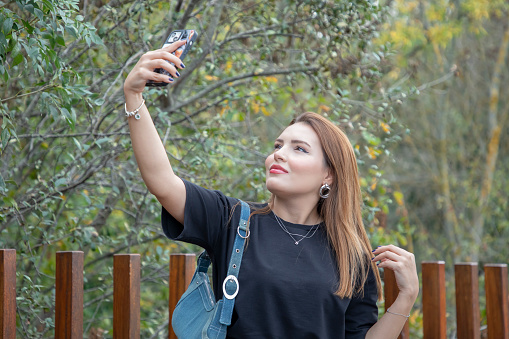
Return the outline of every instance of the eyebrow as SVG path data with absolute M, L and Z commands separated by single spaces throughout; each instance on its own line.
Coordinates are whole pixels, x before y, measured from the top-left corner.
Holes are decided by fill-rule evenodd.
M 311 145 L 308 143 L 302 140 L 291 140 L 291 143 L 294 144 L 304 144 L 311 148 Z M 283 139 L 276 139 L 275 141 L 277 142 L 284 143 Z

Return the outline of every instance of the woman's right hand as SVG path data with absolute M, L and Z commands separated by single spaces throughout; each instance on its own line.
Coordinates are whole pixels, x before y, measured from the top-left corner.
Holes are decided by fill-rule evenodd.
M 171 83 L 173 79 L 165 75 L 154 72 L 155 69 L 162 68 L 168 71 L 174 78 L 178 78 L 179 74 L 176 67 L 183 69 L 185 67 L 179 58 L 172 54 L 175 50 L 186 42 L 184 39 L 171 44 L 167 47 L 145 53 L 138 61 L 127 77 L 124 83 L 124 92 L 126 96 L 130 94 L 138 94 L 142 93 L 148 80 L 152 80 L 156 82 L 162 82 Z M 166 61 L 170 61 L 177 66 L 175 67 Z

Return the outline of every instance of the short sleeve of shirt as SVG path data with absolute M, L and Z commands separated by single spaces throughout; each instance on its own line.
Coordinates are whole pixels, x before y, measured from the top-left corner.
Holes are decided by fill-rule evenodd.
M 186 198 L 184 226 L 179 222 L 163 208 L 161 218 L 163 231 L 166 236 L 171 239 L 195 244 L 205 249 L 212 258 L 213 256 L 221 234 L 230 219 L 230 213 L 232 206 L 238 203 L 237 199 L 232 198 L 225 196 L 222 192 L 203 188 L 183 179 L 186 189 Z
M 345 338 L 354 339 L 364 339 L 369 329 L 377 322 L 378 318 L 377 295 L 377 284 L 375 276 L 372 269 L 370 269 L 364 288 L 364 292 L 362 296 L 353 297 L 345 313 Z

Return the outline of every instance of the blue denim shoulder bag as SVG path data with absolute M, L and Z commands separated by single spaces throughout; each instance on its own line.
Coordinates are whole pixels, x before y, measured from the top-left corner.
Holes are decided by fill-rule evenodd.
M 226 337 L 226 331 L 231 322 L 235 299 L 239 290 L 238 276 L 244 249 L 245 240 L 250 236 L 247 228 L 250 211 L 249 206 L 244 201 L 240 200 L 242 209 L 226 278 L 223 282 L 223 298 L 216 303 L 207 273 L 211 260 L 205 250 L 199 257 L 196 270 L 188 288 L 177 304 L 172 315 L 172 324 L 173 330 L 179 339 L 222 339 Z

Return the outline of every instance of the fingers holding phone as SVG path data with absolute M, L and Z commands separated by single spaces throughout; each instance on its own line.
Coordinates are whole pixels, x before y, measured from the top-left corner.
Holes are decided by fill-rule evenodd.
M 161 50 L 169 52 L 177 58 L 165 59 L 174 67 L 183 68 L 185 67 L 182 61 L 189 51 L 197 37 L 196 31 L 186 29 L 188 30 L 175 30 L 167 37 L 163 43 L 163 46 Z M 174 68 L 170 67 L 164 67 L 165 65 L 160 66 L 153 71 L 168 76 L 168 81 L 163 81 L 159 82 L 156 80 L 148 80 L 145 86 L 165 86 L 169 83 L 173 82 L 172 78 L 181 76 L 175 68 L 175 73 L 171 72 Z
M 124 92 L 129 93 L 142 93 L 148 81 L 157 82 L 170 82 L 169 77 L 171 76 L 154 72 L 155 69 L 163 67 L 167 70 L 169 74 L 175 74 L 176 70 L 174 66 L 170 64 L 170 60 L 178 61 L 176 57 L 168 51 L 158 50 L 145 53 L 138 61 L 127 77 L 124 83 Z
M 180 76 L 178 69 L 182 69 L 186 66 L 181 62 L 191 47 L 197 36 L 194 30 L 178 30 L 173 32 L 166 38 L 161 49 L 148 52 L 143 55 L 129 74 L 124 84 L 124 92 L 129 93 L 140 93 L 144 91 L 145 86 L 166 86 Z

